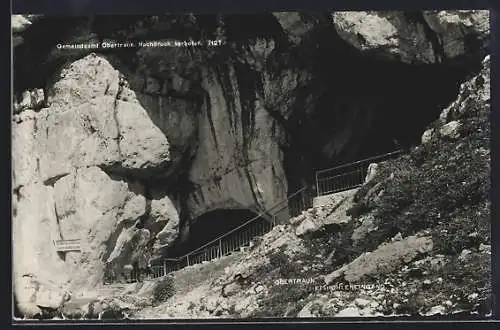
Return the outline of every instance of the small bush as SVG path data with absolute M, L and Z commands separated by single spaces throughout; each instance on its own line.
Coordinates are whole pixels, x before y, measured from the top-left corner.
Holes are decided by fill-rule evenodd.
M 358 218 L 362 215 L 368 213 L 371 209 L 368 205 L 365 200 L 363 200 L 354 204 L 351 208 L 346 211 L 346 215 L 350 216 L 353 218 Z
M 479 205 L 465 209 L 462 214 L 458 214 L 450 220 L 442 222 L 433 229 L 432 233 L 435 250 L 442 254 L 457 255 L 461 253 L 464 249 L 473 249 L 479 247 L 480 244 L 489 244 L 491 241 L 491 223 L 489 208 L 489 203 L 484 203 L 483 205 Z
M 288 268 L 290 264 L 290 259 L 282 250 L 278 252 L 270 255 L 269 258 L 270 267 L 279 269 L 281 275 L 286 275 L 287 273 Z
M 308 295 L 312 293 L 312 288 L 308 285 L 300 284 L 278 285 L 273 282 L 278 279 L 303 278 L 308 276 L 302 272 L 304 266 L 311 265 L 314 260 L 313 256 L 309 254 L 305 255 L 301 254 L 297 255 L 292 258 L 285 253 L 284 247 L 269 256 L 269 263 L 261 267 L 257 270 L 258 276 L 268 282 L 269 294 L 262 298 L 260 302 L 261 307 L 252 317 L 260 318 L 261 317 L 277 317 L 294 316 L 299 312 L 303 305 L 303 301 Z M 299 259 L 302 263 L 296 263 Z
M 175 293 L 174 281 L 172 277 L 166 277 L 166 278 L 159 281 L 156 285 L 153 292 L 153 303 L 159 303 L 164 302 L 173 296 Z
M 410 154 L 411 159 L 415 165 L 415 166 L 420 167 L 426 160 L 426 155 L 425 148 L 421 146 L 419 146 L 412 150 L 412 151 Z
M 312 293 L 312 289 L 306 285 L 291 285 L 287 286 L 272 286 L 270 290 L 269 295 L 260 302 L 261 308 L 251 316 L 257 318 L 268 317 L 294 317 L 303 307 L 305 305 L 304 300 Z
M 257 271 L 261 274 L 268 274 L 275 273 L 281 277 L 291 277 L 292 275 L 296 275 L 300 273 L 300 266 L 296 263 L 285 253 L 283 248 L 269 255 L 269 264 L 262 267 Z
M 461 260 L 455 257 L 447 261 L 440 267 L 432 266 L 429 262 L 422 265 L 420 270 L 425 273 L 426 280 L 431 281 L 426 284 L 419 278 L 405 278 L 406 284 L 403 290 L 411 294 L 395 294 L 388 299 L 384 309 L 388 314 L 394 311 L 393 304 L 397 304 L 396 312 L 411 315 L 421 315 L 426 313 L 434 306 L 444 305 L 445 300 L 451 302 L 450 310 L 462 310 L 470 312 L 477 312 L 483 316 L 491 311 L 491 262 L 489 254 L 473 253 L 469 260 Z
M 125 316 L 122 310 L 118 305 L 114 304 L 110 304 L 109 307 L 104 310 L 101 314 L 101 319 L 109 319 L 114 320 L 119 319 L 123 319 Z

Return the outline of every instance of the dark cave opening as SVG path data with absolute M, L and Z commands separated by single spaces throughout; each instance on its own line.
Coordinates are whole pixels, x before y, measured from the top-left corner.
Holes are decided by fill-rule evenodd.
M 206 213 L 198 217 L 192 222 L 189 225 L 189 233 L 186 239 L 182 240 L 178 240 L 170 247 L 166 253 L 170 257 L 176 257 L 181 256 L 195 249 L 240 226 L 249 220 L 257 216 L 257 214 L 247 209 L 217 209 Z M 256 221 L 267 221 L 262 219 Z
M 305 184 L 314 184 L 314 171 L 400 149 L 407 149 L 420 143 L 421 136 L 429 124 L 436 120 L 443 109 L 457 97 L 460 84 L 478 69 L 474 64 L 481 62 L 479 57 L 467 67 L 441 64 L 406 64 L 393 60 L 379 59 L 368 56 L 341 40 L 331 28 L 327 28 L 317 33 L 314 41 L 318 47 L 312 56 L 310 62 L 313 72 L 324 89 L 310 115 L 296 111 L 289 122 L 289 146 L 285 151 L 284 165 L 289 185 L 289 190 L 293 190 Z
M 224 21 L 226 28 L 226 36 L 228 40 L 237 43 L 246 44 L 258 38 L 273 39 L 276 43 L 276 47 L 285 46 L 288 44 L 288 39 L 279 23 L 271 13 L 264 14 L 233 14 L 224 16 Z

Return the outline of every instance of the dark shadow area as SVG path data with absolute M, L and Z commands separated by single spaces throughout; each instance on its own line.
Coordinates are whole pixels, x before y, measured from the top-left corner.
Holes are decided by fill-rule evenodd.
M 288 45 L 288 37 L 285 35 L 281 26 L 274 16 L 270 13 L 265 14 L 259 13 L 261 14 L 254 13 L 256 14 L 236 14 L 224 16 L 224 20 L 226 29 L 226 37 L 229 42 L 235 42 L 244 45 L 258 38 L 273 39 L 276 43 L 276 47 L 278 48 L 282 46 L 284 47 Z
M 125 16 L 102 16 L 68 17 L 60 16 L 48 17 L 34 22 L 31 27 L 22 33 L 23 43 L 14 48 L 13 70 L 14 74 L 14 90 L 16 94 L 29 89 L 45 87 L 52 76 L 65 64 L 78 59 L 94 51 L 103 54 L 111 54 L 117 57 L 126 65 L 131 68 L 137 65 L 133 61 L 136 48 L 93 49 L 68 49 L 58 50 L 56 45 L 60 43 L 77 43 L 101 42 L 105 40 L 113 40 L 118 42 L 129 41 L 127 42 L 150 40 L 169 38 L 186 39 L 192 38 L 196 40 L 200 34 L 198 29 L 193 24 L 189 24 L 188 15 L 163 15 L 166 21 L 155 21 L 154 16 L 136 15 L 127 15 Z
M 23 316 L 20 310 L 19 310 L 17 298 L 15 293 L 14 292 L 12 296 L 13 298 L 13 317 L 18 318 L 22 318 Z
M 63 261 L 66 261 L 66 254 L 65 252 L 57 251 L 57 254 L 59 258 Z
M 204 214 L 199 217 L 189 225 L 189 233 L 188 238 L 185 242 L 178 241 L 165 253 L 170 257 L 175 257 L 183 255 L 209 242 L 218 237 L 243 224 L 258 215 L 251 211 L 246 209 L 233 210 L 223 209 L 218 209 Z M 265 221 L 264 219 L 259 221 Z
M 56 46 L 58 43 L 62 43 L 79 33 L 77 27 L 87 27 L 88 17 L 62 17 L 55 17 L 45 18 L 34 22 L 29 29 L 22 33 L 24 42 L 14 49 L 13 63 L 14 83 L 14 92 L 18 94 L 25 90 L 35 88 L 44 88 L 46 85 L 50 76 L 64 64 L 69 60 L 78 59 L 80 51 L 64 51 L 66 56 L 57 56 Z M 51 52 L 57 57 L 50 56 Z M 86 40 L 80 40 L 81 43 Z
M 196 40 L 213 39 L 217 37 L 217 30 L 220 25 L 221 20 L 224 20 L 224 28 L 228 40 L 244 45 L 251 39 L 258 37 L 271 38 L 286 43 L 286 37 L 283 33 L 278 22 L 273 18 L 272 14 L 232 15 L 225 16 L 212 14 L 165 14 L 157 16 L 149 15 L 99 16 L 95 15 L 82 17 L 66 17 L 58 16 L 48 17 L 34 22 L 31 27 L 21 34 L 24 41 L 21 45 L 15 47 L 13 64 L 14 72 L 14 91 L 18 94 L 25 90 L 45 87 L 50 77 L 64 64 L 78 59 L 93 51 L 87 49 L 67 50 L 57 50 L 56 45 L 65 42 L 77 43 L 100 42 L 107 40 L 134 42 L 140 41 L 172 39 L 179 40 Z M 119 58 L 122 63 L 133 70 L 136 65 L 133 54 L 138 50 L 134 48 L 115 48 L 113 49 L 98 49 L 98 53 L 109 53 Z
M 421 136 L 429 124 L 438 118 L 442 110 L 457 97 L 460 84 L 469 76 L 478 70 L 479 57 L 470 62 L 470 66 L 465 68 L 452 65 L 436 64 L 411 65 L 393 60 L 382 60 L 367 56 L 342 40 L 330 26 L 318 29 L 310 42 L 317 45 L 317 49 L 311 56 L 312 71 L 326 90 L 320 94 L 312 115 L 296 112 L 289 122 L 290 143 L 285 152 L 285 170 L 291 187 L 299 186 L 301 181 L 305 180 L 312 184 L 315 170 L 326 168 L 420 144 Z

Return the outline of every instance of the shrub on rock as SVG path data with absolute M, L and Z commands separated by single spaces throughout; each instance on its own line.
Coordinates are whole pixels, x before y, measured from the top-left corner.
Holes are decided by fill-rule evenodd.
M 156 285 L 153 292 L 153 302 L 156 303 L 164 302 L 173 296 L 175 292 L 174 282 L 172 277 L 166 277 L 166 278 L 159 281 Z

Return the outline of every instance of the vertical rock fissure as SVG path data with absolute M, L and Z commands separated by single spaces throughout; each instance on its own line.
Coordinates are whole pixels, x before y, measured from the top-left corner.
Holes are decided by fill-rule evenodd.
M 430 41 L 433 52 L 436 58 L 436 62 L 440 63 L 446 60 L 446 56 L 442 42 L 440 39 L 439 35 L 434 32 L 424 17 L 424 14 L 421 12 L 405 12 L 404 14 L 410 23 L 412 22 L 417 24 L 421 24 L 424 30 L 425 37 Z
M 235 100 L 234 93 L 231 82 L 229 74 L 226 72 L 229 70 L 223 70 L 218 64 L 215 68 L 216 77 L 220 84 L 227 107 L 228 117 L 230 127 L 234 130 L 236 126 L 235 120 L 233 115 L 235 110 Z
M 123 78 L 121 76 L 120 79 L 117 93 L 116 93 L 113 106 L 113 119 L 114 119 L 117 131 L 117 137 L 116 137 L 119 160 L 120 161 L 122 160 L 122 156 L 121 145 L 120 147 L 122 137 L 121 132 L 120 121 L 119 123 L 118 112 L 120 99 L 123 92 L 124 84 Z
M 56 227 L 56 235 L 57 237 L 52 238 L 54 239 L 62 239 L 62 233 L 60 221 L 60 217 L 58 213 L 57 208 L 56 202 L 54 202 L 54 214 L 56 222 L 55 221 Z M 57 250 L 57 255 L 62 261 L 66 261 L 66 256 L 64 252 L 58 251 Z
M 207 117 L 210 127 L 212 134 L 212 135 L 216 149 L 219 150 L 219 148 L 217 138 L 217 133 L 214 124 L 212 116 L 212 107 L 210 97 L 208 93 L 205 93 L 205 105 Z
M 244 166 L 245 166 L 244 171 L 249 184 L 250 189 L 253 198 L 259 207 L 263 208 L 265 205 L 262 205 L 263 197 L 259 189 L 256 189 L 257 181 L 250 167 L 251 161 L 248 153 L 255 129 L 255 123 L 254 112 L 259 110 L 255 109 L 256 91 L 256 77 L 250 68 L 242 64 L 235 64 L 234 68 L 240 99 L 241 115 L 242 137 L 242 154 Z
M 144 196 L 146 200 L 146 205 L 144 214 L 140 217 L 138 221 L 137 220 L 136 228 L 140 229 L 149 227 L 148 226 L 148 222 L 151 221 L 152 199 L 153 199 L 150 186 L 146 183 L 144 185 L 143 183 L 144 189 Z
M 55 202 L 54 203 L 54 212 L 56 220 L 57 225 L 57 229 L 59 233 L 59 238 L 63 237 L 62 236 L 61 233 L 60 222 L 60 218 L 57 210 L 57 206 Z

